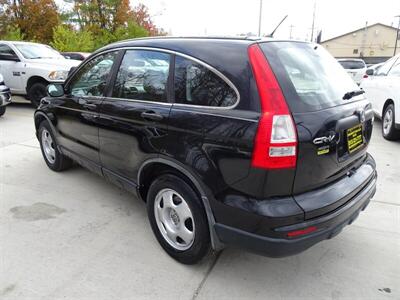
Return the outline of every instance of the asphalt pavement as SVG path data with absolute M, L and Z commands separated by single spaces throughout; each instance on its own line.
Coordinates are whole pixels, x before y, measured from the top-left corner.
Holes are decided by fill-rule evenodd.
M 26 300 L 31 299 L 93 299 L 97 300 L 154 299 L 344 299 L 400 299 L 400 142 L 390 142 L 383 139 L 380 132 L 380 122 L 376 121 L 373 135 L 369 150 L 376 160 L 379 174 L 377 192 L 369 206 L 352 225 L 348 226 L 335 238 L 320 243 L 299 255 L 278 259 L 267 258 L 236 249 L 226 249 L 195 266 L 185 266 L 174 261 L 161 249 L 151 231 L 144 204 L 131 194 L 116 187 L 102 178 L 78 166 L 62 173 L 56 173 L 49 170 L 43 160 L 34 132 L 33 109 L 26 103 L 13 103 L 0 120 L 0 299 Z

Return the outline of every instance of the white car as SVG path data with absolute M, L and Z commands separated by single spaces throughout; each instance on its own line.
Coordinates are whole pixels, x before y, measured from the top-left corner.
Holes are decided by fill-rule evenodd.
M 393 57 L 386 62 L 374 73 L 374 71 L 370 69 L 367 70 L 367 75 L 372 75 L 374 76 L 369 76 L 362 81 L 361 87 L 365 92 L 367 98 L 371 101 L 373 110 L 376 116 L 382 119 L 382 132 L 384 139 L 393 140 L 400 138 L 400 55 L 398 55 Z
M 64 58 L 61 54 L 49 46 L 37 43 L 21 42 L 0 41 L 0 73 L 3 75 L 5 84 L 10 88 L 12 94 L 26 95 L 27 97 L 36 108 L 39 105 L 41 98 L 47 95 L 46 87 L 50 83 L 63 83 L 66 78 L 71 68 L 79 65 L 80 61 L 68 59 Z
M 338 59 L 338 61 L 347 72 L 357 84 L 360 84 L 367 69 L 365 62 L 361 59 Z

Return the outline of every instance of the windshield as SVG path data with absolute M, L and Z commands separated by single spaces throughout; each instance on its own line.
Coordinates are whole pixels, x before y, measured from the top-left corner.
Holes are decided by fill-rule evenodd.
M 350 102 L 342 100 L 345 93 L 359 90 L 359 88 L 335 59 L 321 46 L 306 43 L 294 42 L 267 42 L 260 45 L 268 60 L 281 86 L 286 99 L 290 107 L 293 112 L 303 112 L 314 111 Z M 357 100 L 356 96 L 351 100 Z
M 339 62 L 345 70 L 346 69 L 363 69 L 365 67 L 365 63 L 361 61 L 345 60 L 347 61 L 339 61 Z
M 21 53 L 26 59 L 39 59 L 43 58 L 50 59 L 65 59 L 61 54 L 52 48 L 48 46 L 40 44 L 15 44 L 15 46 Z

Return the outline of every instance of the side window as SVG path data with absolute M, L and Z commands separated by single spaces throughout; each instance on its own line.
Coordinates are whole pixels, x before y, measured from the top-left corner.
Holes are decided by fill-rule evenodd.
M 170 55 L 162 52 L 143 50 L 127 50 L 121 63 L 114 85 L 112 96 L 116 98 L 153 101 L 162 102 L 167 102 L 167 86 L 170 62 Z
M 5 59 L 8 57 L 12 57 L 17 55 L 16 54 L 9 46 L 4 44 L 0 44 L 0 60 Z
M 212 71 L 204 66 L 188 59 L 176 55 L 175 68 L 175 102 L 178 103 L 205 106 L 222 107 L 226 107 L 234 105 L 238 99 L 235 92 L 225 81 Z
M 398 59 L 396 63 L 394 65 L 390 70 L 388 75 L 393 76 L 400 76 L 400 59 Z
M 107 82 L 108 77 L 110 73 L 113 63 L 116 57 L 117 52 L 110 52 L 96 57 L 90 61 L 82 68 L 78 72 L 71 81 L 70 86 L 71 95 L 79 97 L 86 96 L 102 96 L 104 92 Z
M 377 70 L 376 75 L 377 76 L 386 76 L 394 63 L 396 61 L 396 57 L 393 57 L 386 62 Z

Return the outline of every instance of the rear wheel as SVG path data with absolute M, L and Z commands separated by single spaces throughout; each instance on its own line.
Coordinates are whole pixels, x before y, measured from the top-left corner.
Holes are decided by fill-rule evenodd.
M 149 189 L 147 199 L 147 205 L 148 215 L 152 229 L 158 241 L 165 251 L 172 257 L 178 261 L 185 264 L 194 264 L 198 262 L 210 252 L 210 237 L 206 215 L 200 199 L 194 190 L 182 179 L 174 175 L 167 174 L 159 177 L 152 183 Z
M 6 106 L 2 106 L 1 108 L 0 106 L 0 116 L 4 115 L 6 111 Z
M 47 96 L 47 83 L 43 82 L 39 82 L 35 83 L 29 88 L 28 93 L 28 97 L 31 102 L 32 105 L 36 108 L 40 105 L 40 101 L 42 98 Z
M 71 159 L 63 155 L 58 149 L 56 141 L 53 134 L 50 126 L 47 121 L 43 121 L 40 125 L 39 130 L 39 137 L 40 145 L 43 157 L 48 167 L 52 170 L 58 172 L 65 170 L 71 167 L 73 163 Z
M 395 128 L 395 109 L 393 104 L 389 104 L 386 108 L 383 114 L 382 119 L 382 134 L 385 139 L 390 140 L 396 140 L 400 138 L 400 131 Z

